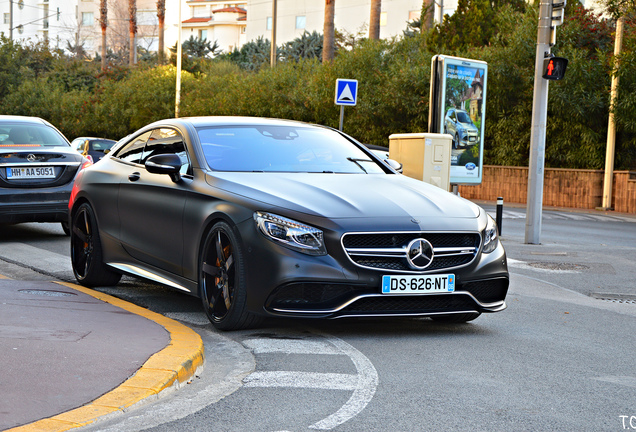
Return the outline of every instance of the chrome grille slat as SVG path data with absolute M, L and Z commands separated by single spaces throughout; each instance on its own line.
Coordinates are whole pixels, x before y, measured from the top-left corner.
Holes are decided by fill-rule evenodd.
M 481 243 L 481 234 L 474 232 L 453 232 L 449 233 L 429 232 L 366 232 L 364 233 L 347 233 L 342 236 L 341 242 L 344 250 L 351 261 L 358 266 L 364 268 L 415 273 L 445 270 L 468 265 L 473 261 L 479 250 Z M 408 243 L 415 238 L 424 238 L 433 245 L 434 259 L 430 266 L 423 271 L 414 270 L 407 262 Z

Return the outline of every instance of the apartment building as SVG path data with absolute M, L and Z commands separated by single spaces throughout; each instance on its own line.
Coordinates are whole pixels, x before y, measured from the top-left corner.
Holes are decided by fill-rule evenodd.
M 323 33 L 325 0 L 277 0 L 277 27 L 276 40 L 278 45 L 298 37 L 305 31 Z M 380 28 L 380 38 L 387 38 L 401 35 L 407 27 L 407 23 L 420 18 L 423 0 L 382 0 L 381 5 Z M 366 38 L 368 33 L 371 0 L 336 0 L 335 5 L 335 26 L 338 31 L 350 34 L 360 34 Z M 261 37 L 271 40 L 273 0 L 247 0 L 248 13 L 247 18 L 247 40 L 252 40 Z M 435 2 L 442 5 L 444 13 L 451 13 L 457 8 L 457 0 L 445 0 Z M 435 17 L 439 16 L 439 5 L 437 11 Z
M 62 0 L 11 0 L 0 2 L 0 11 L 2 18 L 0 25 L 0 32 L 13 40 L 30 41 L 34 42 L 48 40 L 52 47 L 65 48 L 67 40 L 72 39 L 76 29 L 79 25 L 76 15 L 76 3 Z
M 230 52 L 235 48 L 239 48 L 246 42 L 247 6 L 247 0 L 228 2 L 229 1 L 193 0 L 186 0 L 187 12 L 187 17 L 182 16 L 182 37 L 186 39 L 192 37 L 209 40 L 212 44 L 216 41 L 221 49 L 226 52 Z

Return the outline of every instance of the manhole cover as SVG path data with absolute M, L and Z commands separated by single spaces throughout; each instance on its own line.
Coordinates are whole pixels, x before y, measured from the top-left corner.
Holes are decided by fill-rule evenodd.
M 76 294 L 72 293 L 52 290 L 30 290 L 24 289 L 26 290 L 19 290 L 19 292 L 27 294 L 36 295 L 55 297 L 75 296 Z
M 590 268 L 585 265 L 573 263 L 544 262 L 532 262 L 527 264 L 535 268 L 549 270 L 558 270 L 562 271 L 585 270 Z

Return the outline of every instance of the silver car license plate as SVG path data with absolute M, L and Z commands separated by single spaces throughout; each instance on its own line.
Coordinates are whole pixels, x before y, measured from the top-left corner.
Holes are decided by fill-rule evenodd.
M 54 167 L 15 167 L 11 168 L 6 168 L 7 179 L 21 179 L 44 178 L 55 178 L 55 172 Z
M 394 276 L 384 275 L 382 278 L 382 294 L 397 295 L 412 295 L 429 294 L 451 292 L 455 291 L 455 278 L 454 274 L 443 274 L 441 275 L 413 276 Z

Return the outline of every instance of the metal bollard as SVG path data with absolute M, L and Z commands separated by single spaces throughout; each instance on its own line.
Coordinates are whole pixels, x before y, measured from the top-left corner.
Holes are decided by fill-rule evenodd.
M 496 222 L 498 229 L 498 235 L 501 235 L 502 229 L 502 219 L 503 205 L 504 201 L 502 196 L 497 198 L 496 217 Z

